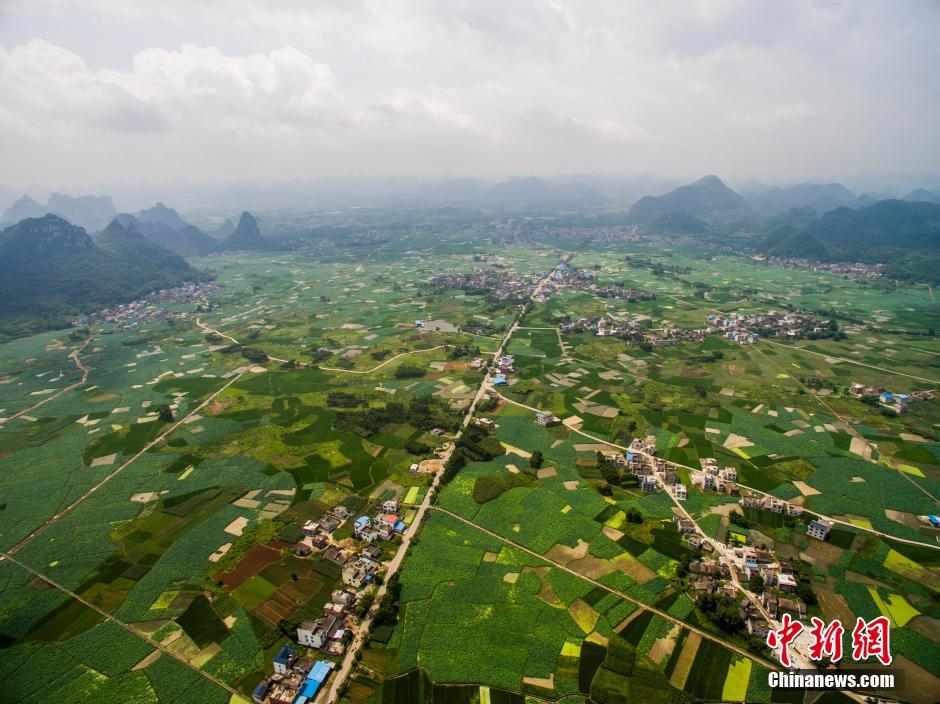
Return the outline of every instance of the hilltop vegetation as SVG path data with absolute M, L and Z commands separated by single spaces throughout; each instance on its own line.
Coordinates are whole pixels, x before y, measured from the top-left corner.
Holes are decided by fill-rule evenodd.
M 67 316 L 120 302 L 133 300 L 151 291 L 206 277 L 179 257 L 150 242 L 138 233 L 128 230 L 115 220 L 104 230 L 96 243 L 83 228 L 72 225 L 56 215 L 49 214 L 41 218 L 29 218 L 5 229 L 0 237 L 0 334 L 7 337 L 62 326 Z
M 860 209 L 837 208 L 800 228 L 785 226 L 775 231 L 764 241 L 764 246 L 770 254 L 816 259 L 823 261 L 861 261 L 869 263 L 884 262 L 888 275 L 902 280 L 937 281 L 940 273 L 940 205 L 922 201 L 884 200 Z
M 220 246 L 219 241 L 186 222 L 175 210 L 159 202 L 152 207 L 141 210 L 135 215 L 122 215 L 121 220 L 125 226 L 135 228 L 149 240 L 181 256 L 202 256 L 218 250 Z
M 662 196 L 647 196 L 636 202 L 630 210 L 628 216 L 631 221 L 638 224 L 650 224 L 665 216 L 683 214 L 711 223 L 725 223 L 753 217 L 753 213 L 743 198 L 731 189 L 715 175 L 708 175 L 688 185 L 680 187 Z

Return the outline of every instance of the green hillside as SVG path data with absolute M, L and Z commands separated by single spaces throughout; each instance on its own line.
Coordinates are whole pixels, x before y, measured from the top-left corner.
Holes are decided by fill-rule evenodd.
M 0 336 L 9 337 L 64 325 L 68 316 L 113 304 L 132 300 L 154 290 L 204 278 L 204 274 L 191 267 L 181 258 L 150 242 L 138 233 L 128 230 L 115 221 L 100 234 L 97 243 L 82 229 L 52 214 L 39 218 L 25 219 L 5 229 L 0 236 Z

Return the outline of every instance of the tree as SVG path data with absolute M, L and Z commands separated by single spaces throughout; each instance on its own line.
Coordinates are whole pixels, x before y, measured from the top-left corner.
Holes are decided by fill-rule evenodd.
M 544 461 L 543 453 L 539 450 L 535 450 L 531 455 L 529 462 L 530 467 L 537 470 L 541 467 Z
M 159 406 L 158 412 L 158 416 L 161 421 L 165 423 L 172 423 L 174 420 L 174 415 L 172 410 L 169 405 L 164 403 Z
M 797 585 L 796 593 L 809 607 L 817 604 L 818 600 L 812 587 L 809 582 L 801 579 Z
M 748 588 L 751 592 L 758 593 L 762 593 L 764 589 L 765 583 L 764 578 L 759 573 L 755 573 L 748 579 Z

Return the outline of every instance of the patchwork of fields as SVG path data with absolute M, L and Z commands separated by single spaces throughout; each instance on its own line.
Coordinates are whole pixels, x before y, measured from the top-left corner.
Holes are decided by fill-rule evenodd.
M 657 293 L 655 299 L 632 303 L 565 288 L 529 308 L 507 347 L 516 371 L 477 415 L 491 419 L 503 454 L 465 465 L 435 496 L 429 517 L 404 562 L 394 623 L 371 640 L 343 693 L 344 701 L 522 702 L 524 697 L 572 701 L 779 701 L 766 686 L 770 652 L 745 632 L 727 632 L 698 607 L 684 572 L 691 550 L 677 531 L 673 499 L 665 492 L 645 494 L 631 477 L 611 485 L 598 452 L 618 451 L 640 437 L 676 466 L 683 484 L 706 457 L 736 469 L 740 485 L 803 507 L 801 518 L 740 506 L 735 496 L 691 489 L 683 506 L 705 535 L 719 542 L 766 546 L 794 564 L 810 618 L 889 617 L 896 660 L 906 675 L 902 699 L 927 702 L 940 681 L 940 556 L 934 530 L 920 517 L 940 510 L 940 410 L 929 396 L 892 415 L 847 393 L 852 383 L 905 393 L 938 391 L 940 343 L 930 334 L 940 315 L 923 288 L 875 285 L 802 270 L 778 270 L 742 258 L 635 244 L 620 247 L 507 245 L 485 263 L 524 273 L 547 272 L 567 253 L 572 266 L 596 269 L 597 284 L 618 283 Z M 429 281 L 438 271 L 470 272 L 493 246 L 460 233 L 442 238 L 408 237 L 363 251 L 329 242 L 316 252 L 207 258 L 198 263 L 216 270 L 223 294 L 189 322 L 158 322 L 134 331 L 95 329 L 47 333 L 0 344 L 0 549 L 16 558 L 0 561 L 0 678 L 10 701 L 224 702 L 250 693 L 299 622 L 316 617 L 341 579 L 336 564 L 291 553 L 305 523 L 342 504 L 354 513 L 393 497 L 412 510 L 427 494 L 432 478 L 410 468 L 450 441 L 484 377 L 467 362 L 491 358 L 520 307 L 477 292 L 435 288 Z M 707 316 L 788 307 L 828 311 L 840 321 L 846 340 L 761 341 L 744 347 L 723 338 L 652 349 L 585 332 L 561 333 L 562 321 L 602 316 L 641 320 L 652 327 L 701 328 Z M 826 543 L 807 537 L 807 523 L 817 514 L 837 521 Z M 688 271 L 657 273 L 624 258 L 628 250 Z M 564 422 L 548 428 L 535 424 L 532 409 L 549 410 Z

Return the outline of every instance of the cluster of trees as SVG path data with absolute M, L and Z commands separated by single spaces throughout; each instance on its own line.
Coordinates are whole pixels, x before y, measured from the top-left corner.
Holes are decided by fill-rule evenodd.
M 454 450 L 444 468 L 441 478 L 443 483 L 449 482 L 461 468 L 472 462 L 487 461 L 501 455 L 505 454 L 505 450 L 496 437 L 480 426 L 470 425 L 456 442 Z
M 639 510 L 634 508 L 629 508 L 626 513 L 626 520 L 631 523 L 640 524 L 643 522 L 643 518 L 642 514 Z
M 403 363 L 395 369 L 394 377 L 400 379 L 425 377 L 426 373 L 426 369 L 417 365 L 409 363 Z
M 234 343 L 222 349 L 221 352 L 227 354 L 240 353 L 247 361 L 257 364 L 264 364 L 269 360 L 268 356 L 263 350 Z
M 471 356 L 476 356 L 480 355 L 480 349 L 478 346 L 466 344 L 468 345 L 456 345 L 452 347 L 448 355 L 449 359 L 454 360 L 464 357 Z
M 413 455 L 421 456 L 429 454 L 433 448 L 426 444 L 414 439 L 410 439 L 404 444 L 403 448 L 409 453 Z
M 336 391 L 328 392 L 326 401 L 329 406 L 339 408 L 354 408 L 363 405 L 368 405 L 367 399 L 357 395 L 342 391 Z
M 482 504 L 494 499 L 510 489 L 522 486 L 531 486 L 534 482 L 532 474 L 520 473 L 518 474 L 488 475 L 479 477 L 475 480 L 473 490 L 473 498 L 477 503 Z
M 158 414 L 159 420 L 165 423 L 172 423 L 174 420 L 174 415 L 172 410 L 169 404 L 164 403 L 159 406 L 158 410 Z
M 800 377 L 799 380 L 801 384 L 814 390 L 829 389 L 834 392 L 838 390 L 835 384 L 818 377 L 808 377 L 810 378 Z
M 328 350 L 323 348 L 319 348 L 311 352 L 310 356 L 312 364 L 316 365 L 327 360 L 332 357 L 332 353 Z
M 699 609 L 706 617 L 720 628 L 730 634 L 737 634 L 745 629 L 745 623 L 740 615 L 737 603 L 732 599 L 724 595 L 705 592 L 699 596 L 697 604 Z
M 387 626 L 392 627 L 397 624 L 399 613 L 401 594 L 401 586 L 398 572 L 390 576 L 386 585 L 386 592 L 385 597 L 374 615 L 373 623 L 375 627 Z
M 623 480 L 620 468 L 614 464 L 608 461 L 606 457 L 599 450 L 596 454 L 596 460 L 598 468 L 606 483 L 600 490 L 600 494 L 609 496 L 612 492 L 612 487 L 617 487 L 621 486 Z
M 625 262 L 632 268 L 648 269 L 654 276 L 661 276 L 666 273 L 673 274 L 688 274 L 692 273 L 691 267 L 684 267 L 664 264 L 659 262 L 653 262 L 652 260 L 637 256 L 626 255 Z
M 484 336 L 494 336 L 505 332 L 505 326 L 495 326 L 478 321 L 472 320 L 461 326 L 464 331 Z
M 389 402 L 380 407 L 369 407 L 367 399 L 343 392 L 337 392 L 337 399 L 343 404 L 351 404 L 352 400 L 348 397 L 359 399 L 357 405 L 342 405 L 338 407 L 351 409 L 337 412 L 333 425 L 335 429 L 352 432 L 363 437 L 367 437 L 377 432 L 384 426 L 390 423 L 408 423 L 422 430 L 429 430 L 438 427 L 453 431 L 459 427 L 459 413 L 451 410 L 437 399 L 429 396 L 415 397 L 406 403 L 395 401 Z M 331 392 L 326 402 L 330 403 Z

